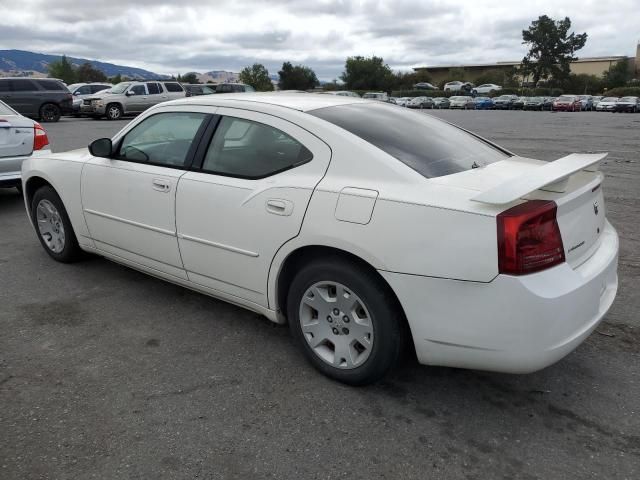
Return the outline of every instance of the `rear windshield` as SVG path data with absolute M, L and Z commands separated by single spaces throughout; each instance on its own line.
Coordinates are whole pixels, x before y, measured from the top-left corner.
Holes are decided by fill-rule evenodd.
M 382 103 L 366 103 L 334 106 L 313 110 L 308 113 L 338 126 L 372 144 L 415 170 L 427 178 L 432 178 L 457 173 L 506 159 L 509 155 L 459 128 L 433 117 Z
M 0 115 L 16 115 L 16 112 L 14 111 L 10 108 L 0 101 Z

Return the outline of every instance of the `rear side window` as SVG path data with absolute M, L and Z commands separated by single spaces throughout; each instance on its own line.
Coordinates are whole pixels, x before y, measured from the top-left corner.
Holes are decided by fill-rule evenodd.
M 179 83 L 169 82 L 168 83 L 164 83 L 164 85 L 168 92 L 182 92 L 183 90 Z
M 0 79 L 0 92 L 6 92 L 10 91 L 10 85 L 9 80 L 4 80 Z
M 432 178 L 457 173 L 489 164 L 507 158 L 507 154 L 491 145 L 456 127 L 433 117 L 409 111 L 382 103 L 369 103 L 334 106 L 310 111 L 308 113 L 338 126 L 372 144 L 405 164 L 427 178 Z
M 243 178 L 256 179 L 272 175 L 305 163 L 313 159 L 310 151 L 300 143 L 285 133 L 268 125 L 244 119 L 229 117 L 222 117 L 209 147 L 203 165 L 203 170 L 210 173 Z
M 159 94 L 162 92 L 158 83 L 147 83 L 147 86 L 149 94 Z
M 146 88 L 144 84 L 138 84 L 140 85 L 135 85 L 130 88 L 130 91 L 136 94 L 137 95 L 146 95 L 147 93 Z
M 15 80 L 11 80 L 11 87 L 12 91 L 37 91 L 39 90 L 33 81 L 24 79 L 19 79 Z
M 90 85 L 91 93 L 97 93 L 105 90 L 109 88 L 112 88 L 108 85 Z
M 41 87 L 42 89 L 50 91 L 62 91 L 66 90 L 66 87 L 61 83 L 57 81 L 53 80 L 38 80 L 37 82 Z

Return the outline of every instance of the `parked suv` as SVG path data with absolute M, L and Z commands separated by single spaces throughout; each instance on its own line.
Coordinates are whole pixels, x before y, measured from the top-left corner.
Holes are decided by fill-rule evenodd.
M 232 93 L 251 92 L 255 92 L 255 90 L 252 86 L 240 83 L 222 83 L 217 85 L 216 86 L 216 93 Z
M 105 117 L 110 120 L 117 120 L 126 115 L 138 114 L 157 104 L 186 96 L 185 89 L 176 81 L 147 81 L 143 82 L 131 81 L 129 82 L 122 82 L 107 90 L 83 100 L 80 111 L 82 113 L 97 118 Z
M 0 78 L 0 99 L 19 113 L 26 116 L 38 119 L 44 122 L 57 122 L 63 114 L 72 113 L 72 96 L 64 83 L 57 79 L 41 78 L 20 78 Z
M 99 83 L 80 83 L 69 85 L 68 88 L 73 96 L 73 115 L 80 116 L 80 109 L 84 98 L 88 98 L 102 91 L 112 88 L 113 84 L 103 83 Z
M 216 93 L 216 85 L 208 84 L 210 85 L 200 84 L 182 84 L 182 86 L 186 92 L 186 96 L 196 96 L 207 95 Z

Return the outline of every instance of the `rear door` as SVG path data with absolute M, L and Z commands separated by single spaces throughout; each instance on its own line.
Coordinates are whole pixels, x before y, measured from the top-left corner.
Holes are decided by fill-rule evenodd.
M 27 79 L 14 79 L 10 81 L 11 88 L 12 102 L 11 106 L 23 115 L 35 116 L 39 114 L 39 109 L 44 99 L 44 92 L 40 90 L 34 81 Z
M 138 113 L 144 111 L 148 106 L 148 94 L 146 85 L 143 83 L 139 83 L 141 84 L 136 84 L 130 87 L 128 91 L 134 94 L 127 97 L 126 112 Z
M 149 108 L 168 99 L 168 97 L 166 93 L 163 89 L 160 83 L 156 82 L 147 82 L 148 97 L 145 108 Z
M 307 131 L 292 123 L 271 115 L 231 108 L 218 108 L 216 113 L 221 116 L 214 136 L 211 141 L 203 144 L 198 156 L 200 163 L 197 170 L 186 173 L 179 181 L 176 201 L 177 231 L 181 254 L 189 279 L 195 283 L 267 307 L 267 281 L 270 264 L 278 249 L 290 239 L 298 235 L 309 200 L 315 187 L 325 173 L 330 161 L 330 148 Z

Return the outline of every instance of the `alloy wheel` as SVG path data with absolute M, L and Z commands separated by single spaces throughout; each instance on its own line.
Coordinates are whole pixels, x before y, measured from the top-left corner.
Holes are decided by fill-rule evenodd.
M 370 356 L 374 341 L 374 331 L 372 319 L 366 306 L 359 296 L 347 287 L 339 283 L 330 281 L 323 281 L 314 284 L 306 290 L 300 302 L 299 311 L 299 319 L 303 335 L 312 352 L 326 363 L 336 368 L 343 369 L 354 369 L 363 364 Z
M 37 224 L 39 232 L 47 247 L 54 253 L 59 253 L 64 250 L 66 237 L 63 223 L 59 212 L 55 206 L 48 200 L 44 199 L 39 202 L 36 210 Z

